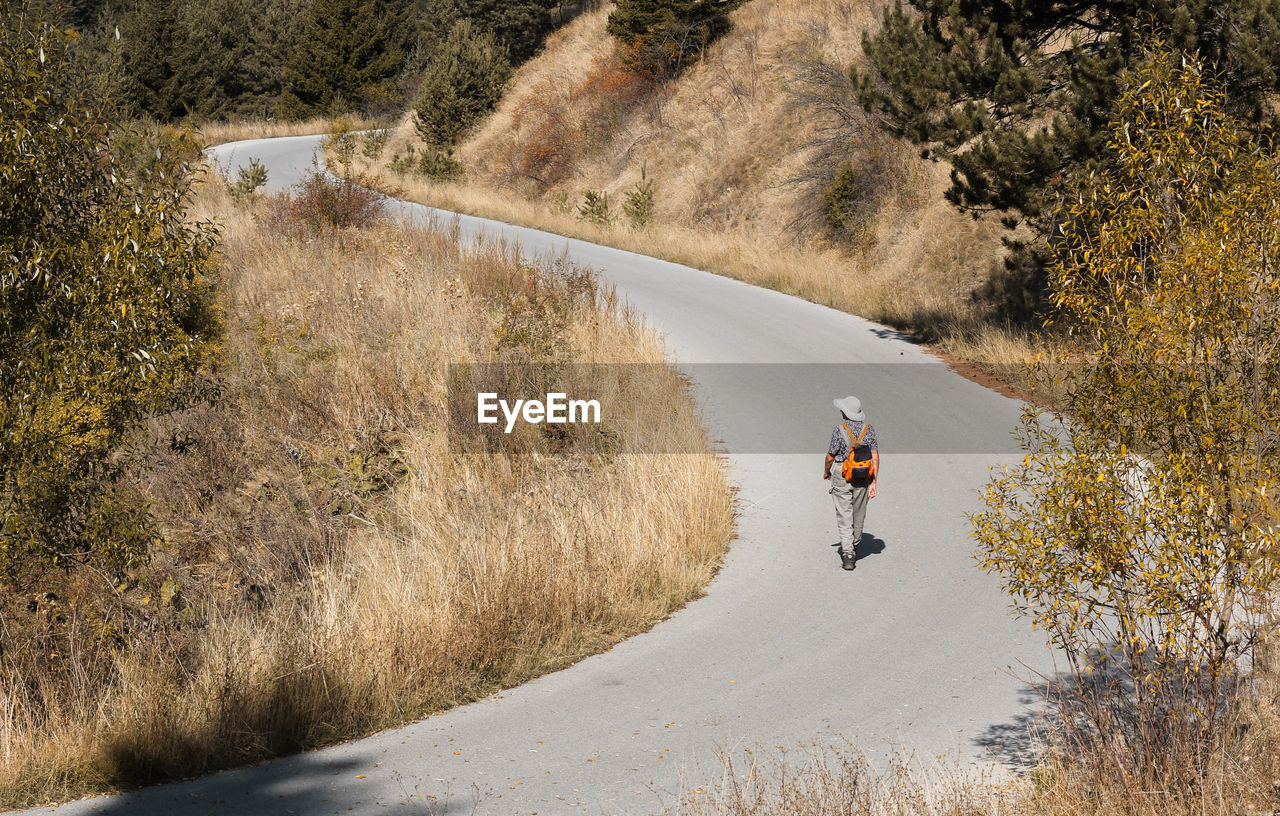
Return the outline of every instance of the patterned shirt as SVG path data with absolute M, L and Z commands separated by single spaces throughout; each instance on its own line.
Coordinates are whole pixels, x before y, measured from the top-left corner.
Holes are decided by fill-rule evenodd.
M 867 432 L 862 442 L 873 451 L 878 450 L 878 443 L 874 428 L 866 423 L 854 421 L 848 421 L 837 424 L 834 429 L 831 439 L 828 452 L 837 462 L 842 462 L 849 456 L 850 442 L 849 436 L 844 429 L 847 424 L 855 441 L 862 430 L 863 426 L 867 425 Z

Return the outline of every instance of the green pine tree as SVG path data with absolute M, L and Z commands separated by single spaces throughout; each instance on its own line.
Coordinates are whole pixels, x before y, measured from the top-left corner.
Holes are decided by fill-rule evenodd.
M 461 17 L 471 20 L 478 30 L 492 32 L 499 44 L 506 48 L 507 56 L 511 63 L 517 65 L 522 63 L 534 55 L 547 35 L 565 20 L 566 10 L 560 0 L 461 0 L 458 11 Z
M 401 68 L 403 57 L 392 30 L 393 14 L 384 0 L 314 0 L 284 66 L 284 90 L 280 111 L 287 116 L 297 118 L 324 113 L 342 113 L 354 110 L 370 90 L 393 79 Z
M 463 19 L 455 24 L 448 38 L 426 68 L 415 105 L 417 130 L 427 144 L 437 148 L 448 148 L 467 130 L 495 106 L 511 71 L 505 52 L 498 45 L 492 33 L 479 31 L 469 20 Z
M 1268 97 L 1276 90 L 1280 56 L 1280 9 L 1273 0 L 1121 0 L 1114 2 L 1003 0 L 981 3 L 970 0 L 910 0 L 910 12 L 899 2 L 885 11 L 881 29 L 862 38 L 870 68 L 851 72 L 860 102 L 896 134 L 910 138 L 954 167 L 947 198 L 962 209 L 1005 213 L 1008 227 L 1028 222 L 1041 238 L 1029 245 L 1013 243 L 1011 262 L 1033 276 L 1043 261 L 1043 240 L 1052 231 L 1052 217 L 1062 181 L 1074 171 L 1102 160 L 1107 123 L 1120 92 L 1120 75 L 1143 57 L 1143 45 L 1154 36 L 1172 47 L 1199 54 L 1228 90 L 1230 112 L 1263 131 L 1269 128 Z
M 79 28 L 88 27 L 95 22 L 106 4 L 103 0 L 68 0 L 63 5 L 67 22 L 73 26 Z
M 729 31 L 732 27 L 727 14 L 743 4 L 746 0 L 619 0 L 608 18 L 607 30 L 626 47 L 627 59 L 634 68 L 661 77 L 673 77 L 698 58 L 711 42 Z
M 124 68 L 131 106 L 135 112 L 166 121 L 182 116 L 187 112 L 190 97 L 179 75 L 180 54 L 186 46 L 185 28 L 180 24 L 181 0 L 138 0 L 129 11 L 116 16 L 122 39 Z
M 191 6 L 182 19 L 187 30 L 183 49 L 177 54 L 176 71 L 193 113 L 201 119 L 224 119 L 234 115 L 264 115 L 270 112 L 281 92 L 281 65 L 283 54 L 278 42 L 281 14 L 272 12 L 280 3 L 251 3 L 247 0 L 208 0 Z

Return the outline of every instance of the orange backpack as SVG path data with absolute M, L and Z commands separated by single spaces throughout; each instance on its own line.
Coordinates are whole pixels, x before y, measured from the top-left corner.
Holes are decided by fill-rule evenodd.
M 847 425 L 843 426 L 852 444 L 848 454 L 842 465 L 842 475 L 846 482 L 856 482 L 865 480 L 874 474 L 874 463 L 870 447 L 862 443 L 867 432 L 869 425 L 865 424 L 856 441 Z

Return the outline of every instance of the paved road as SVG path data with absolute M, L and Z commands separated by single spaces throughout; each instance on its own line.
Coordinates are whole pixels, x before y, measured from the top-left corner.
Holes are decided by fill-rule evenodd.
M 460 217 L 463 235 L 483 232 L 515 239 L 527 253 L 563 252 L 597 269 L 665 335 L 671 349 L 693 378 L 711 427 L 724 446 L 739 500 L 738 538 L 707 595 L 650 631 L 568 669 L 467 706 L 356 742 L 187 783 L 69 804 L 57 814 L 355 813 L 640 814 L 656 811 L 721 773 L 720 753 L 852 740 L 876 756 L 904 746 L 928 761 L 940 753 L 980 761 L 991 748 L 1015 749 L 1033 697 L 1007 667 L 1049 669 L 1050 654 L 1028 624 L 1012 620 L 996 582 L 975 568 L 966 520 L 990 465 L 1011 457 L 1019 404 L 965 380 L 892 330 L 798 299 L 644 256 L 507 225 Z M 858 570 L 844 573 L 834 550 L 834 516 L 819 465 L 835 416 L 829 400 L 848 393 L 861 395 L 882 442 L 881 496 L 872 502 Z M 314 136 L 230 144 L 215 151 L 223 164 L 262 159 L 275 185 L 292 183 L 310 160 Z M 416 205 L 403 205 L 410 218 L 454 218 Z

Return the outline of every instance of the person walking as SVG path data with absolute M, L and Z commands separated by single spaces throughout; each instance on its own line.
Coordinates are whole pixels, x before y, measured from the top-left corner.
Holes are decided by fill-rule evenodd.
M 859 399 L 855 395 L 833 400 L 833 404 L 841 414 L 842 421 L 835 426 L 825 459 L 823 478 L 831 483 L 830 492 L 835 503 L 842 569 L 855 570 L 858 544 L 863 531 L 867 502 L 876 497 L 880 458 L 875 430 L 867 421 Z M 838 462 L 840 466 L 833 478 L 831 470 Z

